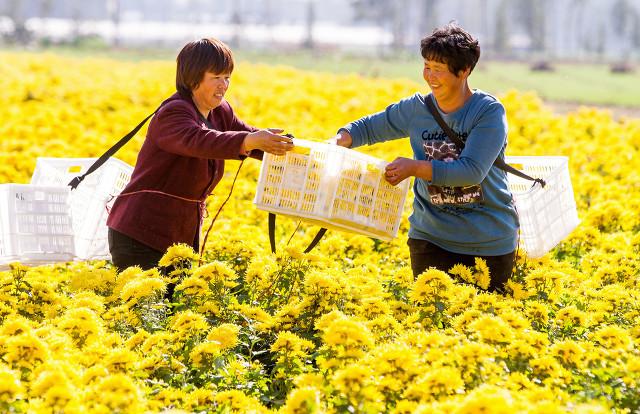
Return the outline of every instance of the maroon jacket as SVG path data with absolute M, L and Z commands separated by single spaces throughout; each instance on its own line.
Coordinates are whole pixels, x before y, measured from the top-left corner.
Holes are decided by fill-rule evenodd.
M 164 102 L 150 122 L 146 138 L 139 153 L 130 182 L 115 201 L 107 221 L 107 226 L 159 251 L 164 251 L 171 245 L 179 242 L 188 244 L 197 248 L 201 225 L 200 204 L 194 200 L 204 201 L 221 179 L 224 172 L 224 159 L 241 159 L 246 157 L 241 154 L 242 144 L 248 132 L 257 130 L 236 117 L 230 105 L 225 101 L 210 112 L 208 120 L 214 129 L 209 129 L 190 98 L 185 98 L 176 93 Z

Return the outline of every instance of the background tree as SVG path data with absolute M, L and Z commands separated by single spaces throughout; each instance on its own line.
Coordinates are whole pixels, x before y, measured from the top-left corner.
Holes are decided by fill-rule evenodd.
M 13 31 L 9 36 L 9 41 L 13 43 L 22 44 L 27 44 L 31 39 L 31 35 L 26 27 L 25 22 L 24 9 L 23 11 L 24 1 L 22 0 L 7 0 L 5 8 L 5 15 L 11 19 L 13 23 Z
M 72 40 L 77 43 L 80 41 L 81 33 L 81 25 L 84 19 L 83 12 L 85 8 L 82 0 L 71 0 L 71 18 L 73 30 L 72 31 Z
M 53 0 L 41 0 L 39 4 L 39 17 L 43 19 L 46 19 L 50 17 L 53 10 Z
M 569 26 L 570 39 L 572 39 L 569 43 L 569 50 L 574 50 L 573 54 L 580 53 L 584 47 L 584 38 L 583 40 L 585 10 L 590 0 L 571 0 L 569 7 L 569 13 L 567 17 L 567 23 Z
M 529 0 L 517 0 L 517 16 L 518 20 L 522 25 L 530 40 L 531 44 L 531 50 L 535 52 L 545 52 L 547 47 L 546 30 L 546 16 L 545 12 L 548 2 L 544 0 L 533 1 Z
M 629 56 L 633 47 L 633 37 L 634 25 L 637 21 L 638 12 L 629 0 L 616 0 L 611 7 L 611 21 L 614 32 L 620 40 L 623 47 L 621 51 L 621 58 L 625 61 Z
M 305 37 L 303 43 L 303 47 L 309 49 L 314 49 L 314 41 L 313 32 L 315 24 L 316 17 L 315 6 L 315 0 L 307 0 L 305 4 Z
M 640 13 L 637 13 L 634 17 L 634 22 L 632 26 L 632 41 L 633 49 L 635 50 L 640 49 Z
M 242 0 L 237 0 L 232 3 L 232 8 L 230 22 L 233 25 L 232 34 L 230 41 L 230 46 L 235 48 L 241 47 L 242 42 L 243 34 L 242 26 L 244 21 L 243 16 L 243 4 Z
M 120 0 L 107 0 L 107 12 L 109 16 L 109 20 L 112 22 L 113 30 L 112 46 L 117 47 L 120 45 L 120 41 L 119 32 L 121 9 Z
M 424 0 L 423 5 L 422 33 L 421 36 L 423 37 L 431 33 L 439 24 L 438 7 L 440 0 Z
M 405 14 L 407 10 L 407 0 L 399 0 L 395 1 L 389 0 L 351 0 L 351 5 L 354 11 L 354 21 L 371 21 L 379 27 L 390 29 L 392 36 L 391 45 L 396 51 L 405 47 L 406 27 Z
M 510 4 L 509 0 L 501 0 L 497 8 L 496 13 L 495 27 L 493 45 L 495 52 L 500 56 L 504 57 L 510 53 L 509 32 L 509 8 Z

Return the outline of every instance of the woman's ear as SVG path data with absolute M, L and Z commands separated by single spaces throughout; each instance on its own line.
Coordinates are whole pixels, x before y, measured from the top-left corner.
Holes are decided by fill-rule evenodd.
M 458 79 L 459 78 L 467 79 L 471 72 L 471 68 L 465 68 L 467 69 L 460 70 L 457 75 Z

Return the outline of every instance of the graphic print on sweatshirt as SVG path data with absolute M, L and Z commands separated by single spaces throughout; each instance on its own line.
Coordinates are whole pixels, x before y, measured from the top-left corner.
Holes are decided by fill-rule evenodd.
M 429 185 L 428 190 L 431 203 L 435 205 L 464 204 L 477 203 L 484 200 L 481 185 L 477 185 L 452 187 L 448 186 Z M 442 138 L 440 139 L 428 139 L 424 141 L 423 146 L 427 161 L 437 160 L 447 162 L 453 162 L 459 158 L 459 152 L 455 144 Z

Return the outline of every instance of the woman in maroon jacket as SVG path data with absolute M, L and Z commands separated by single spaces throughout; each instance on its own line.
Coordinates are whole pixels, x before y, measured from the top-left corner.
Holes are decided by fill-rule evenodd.
M 280 129 L 258 129 L 248 125 L 236 117 L 230 105 L 224 98 L 234 66 L 232 52 L 225 44 L 215 39 L 203 39 L 186 44 L 177 57 L 176 93 L 163 102 L 150 123 L 146 138 L 140 151 L 130 182 L 113 204 L 107 223 L 109 230 L 109 247 L 114 265 L 121 270 L 134 265 L 147 269 L 155 267 L 167 248 L 175 243 L 186 243 L 198 249 L 204 201 L 223 176 L 225 159 L 242 159 L 248 156 L 261 158 L 263 151 L 280 155 L 293 148 L 292 139 L 279 135 Z

